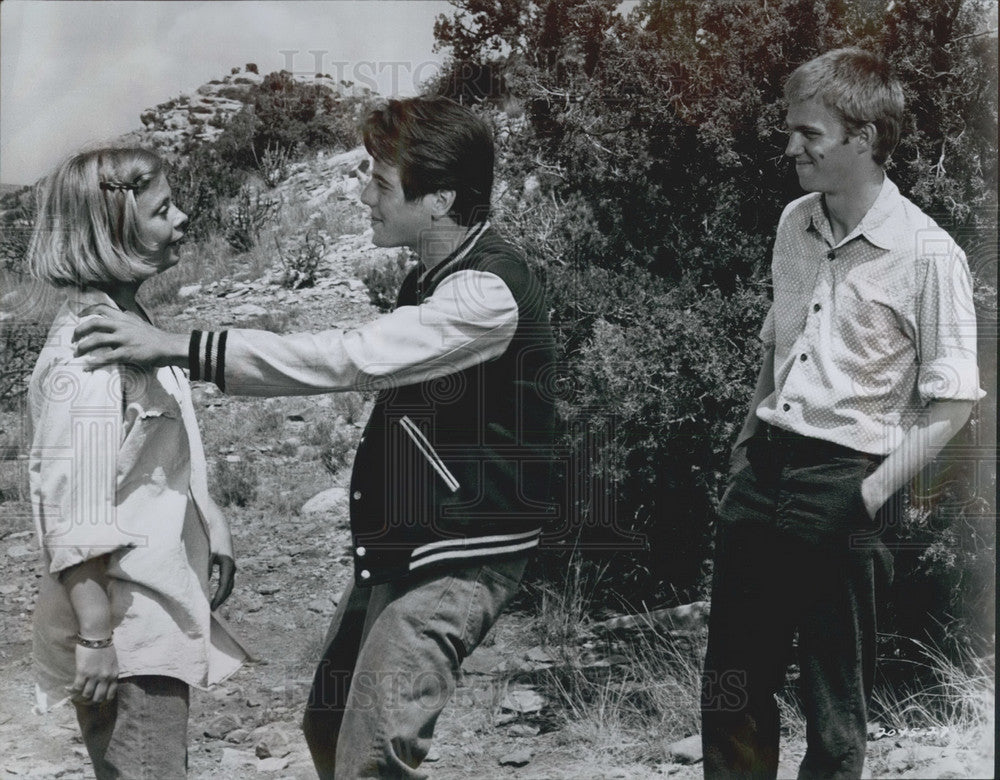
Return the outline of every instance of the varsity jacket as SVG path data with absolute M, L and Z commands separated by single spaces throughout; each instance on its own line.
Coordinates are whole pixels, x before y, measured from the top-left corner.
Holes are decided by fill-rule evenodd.
M 542 286 L 517 251 L 484 223 L 475 227 L 460 248 L 431 269 L 414 268 L 401 285 L 396 310 L 354 330 L 280 336 L 262 331 L 193 332 L 189 357 L 191 377 L 215 382 L 226 393 L 266 396 L 319 393 L 355 389 L 379 390 L 356 455 L 349 489 L 356 583 L 363 587 L 446 566 L 468 565 L 485 558 L 525 553 L 538 545 L 542 523 L 556 513 L 552 498 L 554 403 L 548 384 L 552 380 L 554 344 Z

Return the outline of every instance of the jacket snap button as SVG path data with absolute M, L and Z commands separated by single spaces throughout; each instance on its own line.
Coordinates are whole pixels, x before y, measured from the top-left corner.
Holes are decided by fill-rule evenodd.
M 364 557 L 366 553 L 366 548 L 362 546 L 356 549 L 356 555 L 359 557 Z
M 790 411 L 791 407 L 788 403 L 784 403 L 782 407 L 783 411 L 787 412 Z
M 369 579 L 371 575 L 369 570 L 361 570 L 360 575 L 361 579 L 365 580 Z
M 361 499 L 362 495 L 363 494 L 359 491 L 355 491 L 353 494 L 353 499 L 357 501 Z

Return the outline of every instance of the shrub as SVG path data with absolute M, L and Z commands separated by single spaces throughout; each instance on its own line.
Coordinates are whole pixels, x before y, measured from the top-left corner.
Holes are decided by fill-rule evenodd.
M 225 214 L 221 203 L 239 193 L 244 175 L 238 171 L 211 146 L 203 146 L 182 158 L 179 164 L 174 167 L 169 176 L 173 198 L 180 208 L 188 214 L 189 221 L 185 231 L 186 238 L 190 241 L 204 241 L 221 231 L 225 221 Z
M 287 177 L 289 161 L 289 150 L 278 146 L 268 146 L 257 162 L 257 169 L 268 188 L 273 188 Z
M 356 429 L 342 426 L 332 426 L 326 439 L 321 443 L 320 460 L 323 465 L 330 473 L 335 474 L 339 471 L 353 462 L 353 457 L 358 444 L 359 434 Z
M 765 308 L 770 248 L 781 207 L 801 193 L 783 157 L 781 84 L 796 65 L 839 45 L 859 45 L 884 52 L 901 73 L 909 99 L 911 123 L 889 169 L 901 188 L 995 269 L 997 154 L 996 36 L 988 33 L 988 5 L 975 0 L 878 4 L 788 0 L 756 5 L 734 0 L 640 4 L 626 20 L 613 0 L 524 0 L 498 11 L 475 0 L 456 0 L 454 13 L 440 16 L 434 30 L 438 45 L 452 54 L 433 90 L 477 106 L 495 122 L 499 146 L 497 220 L 545 277 L 562 363 L 557 389 L 569 434 L 563 445 L 571 475 L 585 465 L 571 513 L 578 527 L 557 529 L 565 539 L 578 531 L 596 561 L 613 557 L 607 589 L 663 601 L 704 588 L 703 564 L 730 443 L 746 412 L 759 359 L 755 335 Z M 964 614 L 963 604 L 976 603 L 978 612 L 991 615 L 992 536 L 979 519 L 995 516 L 994 482 L 983 476 L 953 485 L 961 513 L 939 504 L 910 510 L 914 546 L 899 554 L 898 598 L 890 615 L 914 633 L 929 630 L 925 598 L 901 597 L 911 585 L 932 583 L 937 614 Z M 979 406 L 976 451 L 992 453 L 995 411 L 989 397 Z M 995 344 L 983 339 L 984 387 L 995 388 Z M 609 547 L 640 533 L 644 546 L 615 553 Z M 992 636 L 991 620 L 955 630 Z M 995 306 L 980 322 L 980 332 L 995 333 Z M 992 297 L 977 277 L 977 300 Z
M 244 460 L 231 461 L 223 459 L 216 461 L 213 470 L 213 477 L 210 483 L 211 493 L 221 506 L 235 505 L 241 507 L 248 506 L 256 500 L 259 480 L 256 468 L 250 461 Z
M 0 200 L 0 261 L 2 270 L 20 272 L 24 270 L 29 245 L 33 228 L 36 208 L 36 189 L 27 187 L 15 192 L 9 193 Z
M 228 211 L 228 216 L 224 228 L 225 239 L 236 252 L 246 252 L 257 244 L 262 229 L 275 215 L 280 204 L 277 200 L 244 184 L 240 189 Z
M 400 287 L 406 276 L 412 268 L 415 262 L 409 251 L 404 249 L 399 251 L 393 258 L 371 265 L 362 275 L 362 281 L 367 285 L 369 297 L 373 305 L 383 312 L 391 311 L 395 307 Z
M 281 282 L 282 286 L 289 289 L 296 289 L 314 286 L 319 265 L 325 256 L 326 246 L 326 241 L 318 231 L 307 230 L 301 236 L 296 238 L 294 243 L 287 251 L 283 249 L 275 234 L 275 243 L 283 268 Z
M 50 285 L 28 279 L 22 274 L 0 270 L 0 289 L 4 290 L 0 315 L 0 402 L 8 402 L 23 395 L 27 388 L 27 383 L 38 356 L 47 339 L 47 334 L 53 318 L 65 299 L 65 294 Z
M 269 74 L 260 83 L 251 86 L 236 98 L 248 104 L 230 119 L 215 145 L 221 155 L 233 165 L 246 170 L 254 170 L 268 149 L 280 150 L 292 158 L 301 157 L 305 152 L 318 149 L 343 149 L 355 147 L 360 142 L 359 115 L 371 99 L 366 96 L 358 97 L 340 96 L 323 84 L 299 82 L 286 70 Z
M 10 400 L 23 394 L 27 388 L 27 382 L 33 369 L 39 353 L 44 345 L 48 329 L 47 325 L 16 319 L 2 319 L 0 323 L 0 395 L 0 401 Z

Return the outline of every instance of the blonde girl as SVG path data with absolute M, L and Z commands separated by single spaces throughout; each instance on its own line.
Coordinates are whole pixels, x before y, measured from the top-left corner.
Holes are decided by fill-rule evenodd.
M 206 464 L 185 375 L 179 369 L 113 365 L 87 372 L 75 356 L 70 338 L 84 308 L 100 302 L 148 320 L 135 295 L 144 280 L 177 263 L 175 250 L 188 218 L 172 201 L 163 163 L 155 153 L 140 149 L 103 149 L 78 154 L 61 165 L 44 183 L 28 260 L 32 275 L 64 290 L 68 299 L 56 316 L 29 383 L 28 397 L 32 437 L 29 470 L 34 519 L 43 550 L 44 569 L 35 615 L 34 648 L 40 709 L 71 698 L 97 778 L 172 778 L 185 776 L 189 686 L 205 687 L 232 674 L 246 657 L 241 645 L 212 612 L 230 595 L 235 569 L 228 526 L 207 492 Z M 217 566 L 220 581 L 210 601 L 208 581 Z

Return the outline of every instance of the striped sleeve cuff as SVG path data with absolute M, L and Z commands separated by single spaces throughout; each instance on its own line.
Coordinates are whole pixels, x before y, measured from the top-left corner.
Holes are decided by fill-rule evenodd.
M 191 381 L 207 381 L 215 383 L 221 391 L 225 391 L 225 349 L 228 331 L 214 332 L 196 330 L 192 332 L 189 344 L 188 363 Z

